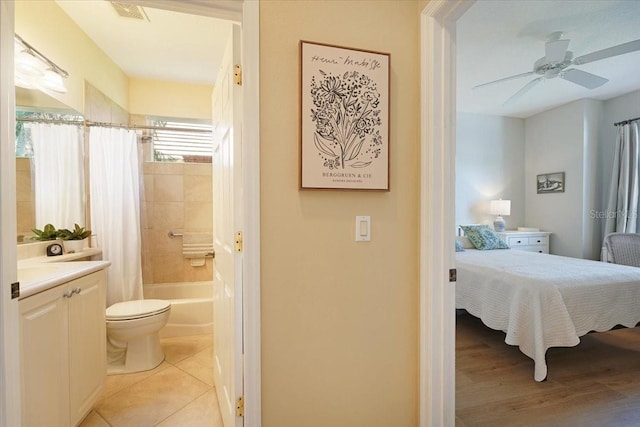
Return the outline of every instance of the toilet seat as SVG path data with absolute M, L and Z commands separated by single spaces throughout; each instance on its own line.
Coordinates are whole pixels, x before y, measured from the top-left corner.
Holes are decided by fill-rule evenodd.
M 106 309 L 106 321 L 122 321 L 139 319 L 156 315 L 168 311 L 171 305 L 170 301 L 153 299 L 145 299 L 141 300 L 126 301 L 114 304 Z

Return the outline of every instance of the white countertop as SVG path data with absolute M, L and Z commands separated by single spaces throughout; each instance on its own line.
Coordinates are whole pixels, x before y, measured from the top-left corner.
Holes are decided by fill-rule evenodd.
M 20 283 L 20 294 L 19 299 L 25 298 L 78 278 L 106 268 L 111 265 L 111 261 L 85 261 L 59 262 L 91 256 L 89 249 L 75 254 L 70 254 L 54 257 L 40 257 L 24 259 L 18 262 L 18 280 Z

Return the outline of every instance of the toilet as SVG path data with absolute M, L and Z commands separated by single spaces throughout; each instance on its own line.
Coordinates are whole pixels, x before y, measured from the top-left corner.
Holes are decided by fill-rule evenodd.
M 159 365 L 165 358 L 159 342 L 159 331 L 168 322 L 171 306 L 170 301 L 151 299 L 143 299 L 116 303 L 106 309 L 107 345 L 107 371 L 108 375 L 138 372 L 152 369 Z

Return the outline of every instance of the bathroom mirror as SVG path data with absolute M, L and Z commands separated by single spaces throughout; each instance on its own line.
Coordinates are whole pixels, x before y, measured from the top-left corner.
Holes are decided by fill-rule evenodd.
M 16 177 L 17 243 L 29 243 L 33 242 L 30 238 L 33 234 L 31 230 L 36 227 L 35 176 L 34 164 L 31 150 L 18 149 L 16 153 Z M 79 113 L 57 100 L 38 90 L 33 90 L 16 87 L 16 117 L 22 115 L 26 112 L 71 115 L 81 117 Z M 84 203 L 77 208 L 84 213 L 85 209 Z M 81 198 L 86 201 L 86 196 Z M 62 225 L 53 224 L 58 227 Z

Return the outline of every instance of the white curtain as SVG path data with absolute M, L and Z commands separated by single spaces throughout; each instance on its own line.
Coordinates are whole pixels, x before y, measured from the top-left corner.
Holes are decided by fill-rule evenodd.
M 75 125 L 64 125 L 36 123 L 29 123 L 24 126 L 30 129 L 34 155 L 33 163 L 34 167 L 36 227 L 42 229 L 46 224 L 51 223 L 57 228 L 64 228 L 73 229 L 75 223 L 85 227 L 84 167 L 83 146 L 81 128 Z
M 142 299 L 141 239 L 140 218 L 140 190 L 141 186 L 140 169 L 141 155 L 135 132 L 123 129 L 91 127 L 89 144 L 91 228 L 97 239 L 97 245 L 103 250 L 103 259 L 111 261 L 111 265 L 107 272 L 108 281 L 107 288 L 107 304 L 111 305 L 117 302 Z
M 638 121 L 618 126 L 618 130 L 608 205 L 606 215 L 605 236 L 612 232 L 637 233 L 639 193 L 640 189 L 639 158 L 640 152 L 640 145 L 638 127 Z

